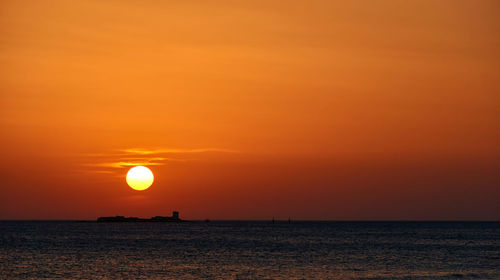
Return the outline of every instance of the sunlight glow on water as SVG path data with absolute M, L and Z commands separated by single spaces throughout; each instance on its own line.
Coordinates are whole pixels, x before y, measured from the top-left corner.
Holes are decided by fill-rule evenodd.
M 294 223 L 240 222 L 185 223 L 177 224 L 145 223 L 108 224 L 69 222 L 0 222 L 0 279 L 55 278 L 90 278 L 94 279 L 113 278 L 207 279 L 454 279 L 459 278 L 500 279 L 500 223 L 396 223 L 298 222 Z

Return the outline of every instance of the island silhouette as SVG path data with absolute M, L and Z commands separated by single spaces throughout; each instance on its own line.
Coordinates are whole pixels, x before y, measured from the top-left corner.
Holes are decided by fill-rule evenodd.
M 187 222 L 184 220 L 180 219 L 178 211 L 173 211 L 171 216 L 156 216 L 148 219 L 144 218 L 132 217 L 117 216 L 111 217 L 101 217 L 97 218 L 97 222 L 111 223 L 114 222 Z

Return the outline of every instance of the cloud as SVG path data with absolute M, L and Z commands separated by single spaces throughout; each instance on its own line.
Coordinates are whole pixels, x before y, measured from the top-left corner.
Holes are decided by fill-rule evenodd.
M 173 154 L 194 153 L 206 153 L 210 152 L 229 153 L 239 153 L 238 151 L 226 149 L 212 148 L 204 148 L 200 149 L 130 149 L 120 150 L 127 153 L 144 155 L 157 154 Z
M 181 155 L 185 154 L 216 153 L 239 153 L 238 151 L 226 149 L 214 148 L 183 149 L 165 148 L 147 149 L 143 148 L 132 148 L 117 150 L 119 152 L 103 153 L 94 153 L 86 154 L 86 158 L 92 158 L 91 162 L 88 162 L 82 165 L 88 167 L 93 167 L 93 169 L 87 171 L 98 173 L 112 173 L 114 170 L 126 168 L 134 166 L 158 166 L 165 165 L 167 162 L 172 161 L 182 162 L 194 159 L 190 156 L 189 160 Z M 168 157 L 160 155 L 169 155 Z
M 88 164 L 88 166 L 102 167 L 119 168 L 124 168 L 132 166 L 147 166 L 164 165 L 164 163 L 154 162 L 106 162 L 104 163 Z

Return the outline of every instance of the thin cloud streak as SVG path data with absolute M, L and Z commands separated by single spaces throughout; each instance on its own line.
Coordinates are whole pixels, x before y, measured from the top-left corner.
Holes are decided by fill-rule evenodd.
M 118 150 L 120 153 L 91 153 L 86 156 L 94 159 L 92 163 L 86 163 L 82 166 L 98 168 L 95 170 L 87 170 L 88 172 L 101 173 L 113 173 L 114 171 L 107 170 L 105 171 L 99 169 L 103 168 L 115 170 L 119 169 L 128 168 L 134 166 L 161 166 L 167 164 L 165 163 L 170 161 L 183 162 L 190 160 L 183 158 L 165 157 L 159 156 L 168 154 L 173 155 L 208 153 L 239 153 L 238 151 L 226 149 L 212 148 L 186 149 L 161 148 L 157 149 L 131 148 L 129 149 L 124 149 Z
M 101 167 L 121 168 L 123 168 L 133 166 L 155 166 L 164 165 L 164 163 L 154 162 L 106 162 L 106 163 L 86 164 L 86 166 Z
M 210 148 L 204 148 L 200 149 L 156 149 L 152 150 L 144 149 L 131 149 L 119 150 L 128 153 L 145 155 L 158 154 L 173 154 L 194 153 L 206 153 L 210 152 L 229 153 L 239 153 L 239 151 L 232 150 L 228 149 Z

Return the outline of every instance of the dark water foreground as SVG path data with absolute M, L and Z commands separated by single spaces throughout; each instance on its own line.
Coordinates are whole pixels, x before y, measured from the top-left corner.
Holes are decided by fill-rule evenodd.
M 9 222 L 0 222 L 0 279 L 51 278 L 76 278 L 99 279 L 109 278 L 188 279 L 500 279 L 500 223 L 454 223 L 326 222 L 296 222 L 291 224 L 263 222 L 161 223 L 124 223 L 112 224 L 89 222 Z

